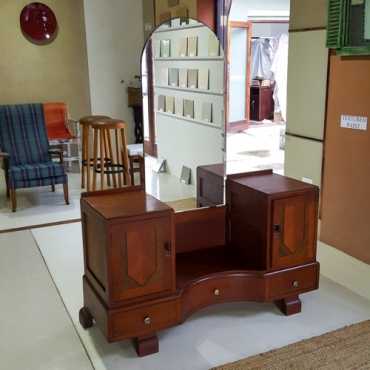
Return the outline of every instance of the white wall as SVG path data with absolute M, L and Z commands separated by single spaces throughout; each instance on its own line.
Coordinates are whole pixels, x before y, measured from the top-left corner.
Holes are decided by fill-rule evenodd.
M 269 18 L 274 17 L 288 17 L 290 13 L 290 0 L 233 0 L 230 15 L 230 20 L 239 21 L 246 21 L 250 17 L 265 17 Z
M 143 17 L 142 2 L 137 0 L 84 0 L 88 58 L 92 114 L 106 114 L 116 118 L 122 119 L 128 123 L 129 127 L 128 138 L 129 142 L 134 142 L 134 123 L 132 109 L 127 106 L 127 87 L 130 81 L 134 81 L 134 76 L 140 74 L 140 61 L 142 49 L 144 44 L 143 27 Z M 123 85 L 120 80 L 126 81 Z

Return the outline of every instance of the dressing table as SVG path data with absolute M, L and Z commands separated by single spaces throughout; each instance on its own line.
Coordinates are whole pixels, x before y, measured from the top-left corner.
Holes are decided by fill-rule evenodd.
M 80 311 L 80 322 L 85 329 L 93 325 L 93 318 L 110 343 L 134 337 L 139 357 L 158 352 L 157 331 L 180 324 L 193 313 L 207 306 L 219 303 L 239 301 L 274 302 L 286 316 L 302 311 L 299 295 L 318 288 L 319 280 L 319 265 L 316 259 L 318 187 L 274 174 L 270 170 L 229 176 L 226 182 L 227 205 L 176 213 L 164 203 L 147 194 L 139 187 L 90 193 L 85 193 L 81 200 L 85 270 L 83 279 L 84 295 L 84 306 Z
M 144 50 L 145 56 L 142 68 L 143 86 L 147 88 L 148 104 L 143 104 L 145 111 L 144 137 L 151 139 L 156 146 L 157 158 L 144 148 L 145 178 L 136 186 L 83 194 L 81 200 L 84 258 L 83 292 L 84 302 L 79 315 L 81 326 L 90 328 L 95 322 L 110 343 L 134 338 L 139 357 L 159 351 L 157 335 L 159 331 L 182 323 L 195 312 L 210 305 L 239 301 L 274 302 L 286 316 L 301 312 L 299 295 L 318 288 L 319 280 L 319 265 L 316 258 L 318 203 L 318 187 L 278 175 L 269 170 L 225 176 L 225 150 L 226 138 L 225 123 L 224 74 L 225 66 L 223 53 L 214 34 L 205 26 L 194 20 L 184 24 L 181 19 L 176 19 L 154 31 Z M 194 206 L 196 201 L 199 208 L 176 212 L 168 205 L 178 201 Z M 181 173 L 184 168 L 191 172 L 192 184 L 180 183 Z M 155 171 L 158 160 L 167 162 L 163 172 Z M 194 85 L 186 86 L 186 76 L 194 78 Z

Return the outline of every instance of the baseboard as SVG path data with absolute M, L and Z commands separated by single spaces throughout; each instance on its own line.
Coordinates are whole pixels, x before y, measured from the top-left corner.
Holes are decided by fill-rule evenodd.
M 337 249 L 322 242 L 318 242 L 318 259 L 320 263 L 320 271 L 322 275 L 350 289 L 356 293 L 370 300 L 370 265 L 369 265 L 346 254 Z

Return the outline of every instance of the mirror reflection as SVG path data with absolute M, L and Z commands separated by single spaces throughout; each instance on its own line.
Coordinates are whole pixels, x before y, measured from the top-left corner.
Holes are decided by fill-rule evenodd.
M 183 210 L 216 205 L 224 203 L 223 187 L 224 175 L 225 129 L 224 86 L 224 54 L 216 35 L 207 27 L 197 21 L 190 19 L 175 18 L 164 23 L 155 30 L 147 42 L 142 55 L 142 73 L 145 173 L 146 192 L 167 203 L 176 210 Z M 220 182 L 219 193 L 207 192 L 207 186 L 212 182 Z

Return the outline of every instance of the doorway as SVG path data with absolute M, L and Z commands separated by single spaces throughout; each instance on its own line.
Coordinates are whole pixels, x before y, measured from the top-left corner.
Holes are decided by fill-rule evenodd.
M 227 82 L 228 86 L 227 107 L 227 172 L 231 173 L 257 170 L 271 168 L 277 173 L 284 174 L 284 158 L 288 57 L 288 38 L 290 7 L 289 0 L 273 0 L 266 2 L 254 0 L 233 0 L 228 21 L 227 34 L 227 59 L 228 65 Z
M 250 69 L 251 47 L 251 37 L 252 27 L 251 22 L 240 22 L 230 21 L 228 29 L 229 36 L 228 41 L 228 68 L 229 72 L 228 77 L 229 94 L 228 103 L 228 132 L 240 131 L 247 128 L 250 114 Z

